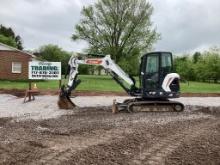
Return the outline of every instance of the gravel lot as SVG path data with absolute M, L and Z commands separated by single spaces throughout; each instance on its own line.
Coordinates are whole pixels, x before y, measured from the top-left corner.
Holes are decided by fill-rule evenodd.
M 38 96 L 35 101 L 24 104 L 22 103 L 23 99 L 9 95 L 1 94 L 0 99 L 0 164 L 101 164 L 187 164 L 220 164 L 220 97 L 186 98 L 177 99 L 186 105 L 186 110 L 180 113 L 174 112 L 152 112 L 124 113 L 112 114 L 110 107 L 114 98 L 109 96 L 78 97 L 73 99 L 76 104 L 81 106 L 74 110 L 59 110 L 56 104 L 57 96 Z M 118 101 L 125 99 L 127 97 L 117 97 Z
M 57 107 L 57 103 L 58 97 L 56 96 L 47 95 L 41 96 L 37 96 L 35 101 L 30 102 L 23 104 L 23 98 L 19 98 L 15 96 L 6 94 L 0 94 L 0 117 L 12 117 L 18 120 L 25 120 L 30 119 L 39 120 L 51 118 L 56 118 L 68 114 L 74 114 L 74 111 L 70 110 L 69 111 L 65 110 L 61 110 Z M 130 97 L 108 96 L 80 96 L 72 99 L 75 104 L 79 107 L 110 107 L 113 102 L 113 98 L 120 102 Z M 207 107 L 211 109 L 216 107 L 220 107 L 220 97 L 181 97 L 183 98 L 173 99 L 182 102 L 186 106 L 186 110 L 196 110 L 201 107 Z

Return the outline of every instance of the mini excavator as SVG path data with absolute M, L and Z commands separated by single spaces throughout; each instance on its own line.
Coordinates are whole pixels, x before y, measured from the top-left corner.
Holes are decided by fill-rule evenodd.
M 74 53 L 71 57 L 68 63 L 68 71 L 69 77 L 68 84 L 61 87 L 58 103 L 58 106 L 62 109 L 71 109 L 75 107 L 75 104 L 70 100 L 71 92 L 75 90 L 81 81 L 78 77 L 78 69 L 79 65 L 93 65 L 102 66 L 122 88 L 126 91 L 128 95 L 132 96 L 134 98 L 128 99 L 121 103 L 118 103 L 114 101 L 113 105 L 114 111 L 118 111 L 125 110 L 128 112 L 132 112 L 137 110 L 141 110 L 147 108 L 153 111 L 174 111 L 179 112 L 184 110 L 184 105 L 180 102 L 168 100 L 171 98 L 178 98 L 180 95 L 180 87 L 179 83 L 180 77 L 177 73 L 172 73 L 173 66 L 173 62 L 172 53 L 168 52 L 151 52 L 142 56 L 140 65 L 139 74 L 139 86 L 137 86 L 135 79 L 131 76 L 126 73 L 111 59 L 110 55 L 86 54 Z

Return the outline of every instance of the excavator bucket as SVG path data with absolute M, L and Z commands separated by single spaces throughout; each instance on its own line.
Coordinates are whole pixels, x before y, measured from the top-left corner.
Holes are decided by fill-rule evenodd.
M 63 85 L 60 91 L 59 98 L 57 103 L 59 108 L 62 109 L 72 109 L 77 106 L 71 101 L 71 100 L 67 91 L 66 91 L 64 86 Z

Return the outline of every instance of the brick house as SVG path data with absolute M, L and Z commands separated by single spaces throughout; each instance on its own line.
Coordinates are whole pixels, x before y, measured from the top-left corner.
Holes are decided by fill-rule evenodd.
M 9 46 L 2 43 L 0 43 L 0 79 L 14 80 L 23 79 L 21 80 L 28 79 L 28 62 L 34 60 L 35 56 L 31 54 L 17 49 Z

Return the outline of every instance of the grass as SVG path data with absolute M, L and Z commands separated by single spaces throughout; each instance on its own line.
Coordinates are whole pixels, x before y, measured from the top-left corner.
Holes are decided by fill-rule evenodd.
M 220 84 L 209 83 L 197 82 L 189 82 L 189 84 L 187 83 L 181 83 L 181 91 L 185 93 L 220 93 Z
M 111 77 L 107 76 L 102 76 L 84 75 L 80 75 L 79 77 L 82 81 L 80 85 L 78 86 L 77 90 L 94 91 L 105 91 L 122 92 L 123 90 Z M 197 82 L 189 82 L 189 84 L 187 83 L 181 83 L 181 92 L 186 93 L 220 93 L 220 84 L 207 83 Z M 0 80 L 0 88 L 7 89 L 27 89 L 28 87 L 28 82 L 26 81 L 14 81 Z M 40 89 L 58 89 L 59 83 L 59 81 L 36 81 L 37 87 Z M 67 80 L 61 80 L 63 81 L 61 82 L 66 84 Z

